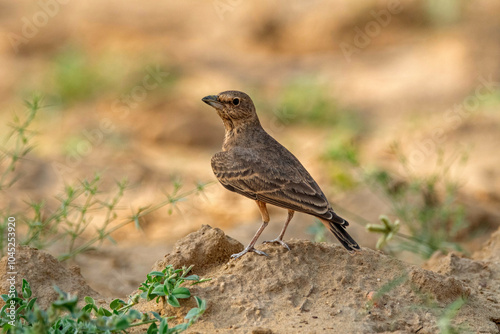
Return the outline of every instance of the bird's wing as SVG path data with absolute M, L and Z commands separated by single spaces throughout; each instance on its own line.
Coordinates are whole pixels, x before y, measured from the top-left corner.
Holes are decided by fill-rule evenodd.
M 329 220 L 339 217 L 333 211 L 328 201 L 315 181 L 295 157 L 290 154 L 271 161 L 262 157 L 262 152 L 257 153 L 249 149 L 236 151 L 219 152 L 212 159 L 212 166 L 214 173 L 221 184 L 226 188 L 252 199 L 261 201 L 288 209 L 306 213 Z

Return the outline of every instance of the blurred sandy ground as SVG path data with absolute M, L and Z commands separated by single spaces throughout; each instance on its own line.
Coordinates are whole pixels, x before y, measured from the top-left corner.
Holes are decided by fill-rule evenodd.
M 415 174 L 426 173 L 434 169 L 438 147 L 451 155 L 466 151 L 470 159 L 455 175 L 463 182 L 462 193 L 476 219 L 497 225 L 500 182 L 497 149 L 499 141 L 500 3 L 496 1 L 440 1 L 395 1 L 213 1 L 167 2 L 149 1 L 0 1 L 0 104 L 2 133 L 13 112 L 22 113 L 22 101 L 36 91 L 45 94 L 49 108 L 41 110 L 37 123 L 37 147 L 21 167 L 23 178 L 1 201 L 19 209 L 26 197 L 36 200 L 53 198 L 66 182 L 88 177 L 99 170 L 109 182 L 127 176 L 134 186 L 122 203 L 126 209 L 162 200 L 162 191 L 171 191 L 173 179 L 181 179 L 187 191 L 198 181 L 214 181 L 209 157 L 220 149 L 224 128 L 213 110 L 200 102 L 201 97 L 231 89 L 246 91 L 254 98 L 264 127 L 303 162 L 341 214 L 345 208 L 371 221 L 389 210 L 386 202 L 363 187 L 350 190 L 340 189 L 329 176 L 329 167 L 322 158 L 328 142 L 339 129 L 300 121 L 276 122 L 282 112 L 280 105 L 283 89 L 296 80 L 311 80 L 340 106 L 336 112 L 354 112 L 362 123 L 357 134 L 363 166 L 384 166 L 398 172 L 399 164 L 387 150 L 397 140 L 411 159 Z M 255 204 L 214 184 L 208 187 L 204 196 L 194 196 L 179 205 L 180 212 L 162 210 L 144 219 L 142 233 L 130 227 L 115 233 L 120 248 L 104 248 L 103 256 L 81 257 L 80 264 L 101 262 L 120 271 L 130 267 L 142 274 L 174 241 L 204 224 L 220 227 L 246 244 L 259 225 L 260 217 Z M 310 238 L 305 229 L 314 221 L 309 216 L 297 215 L 286 237 Z M 272 222 L 261 239 L 275 238 L 286 215 L 284 210 L 271 210 Z M 373 247 L 376 236 L 371 236 L 352 218 L 351 234 L 365 246 Z M 87 275 L 103 276 L 99 266 L 91 265 Z M 125 252 L 134 264 L 119 261 Z M 63 172 L 53 167 L 63 165 Z

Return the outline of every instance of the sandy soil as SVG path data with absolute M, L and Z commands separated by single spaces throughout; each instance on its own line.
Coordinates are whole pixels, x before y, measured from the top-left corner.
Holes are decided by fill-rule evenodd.
M 364 248 L 360 253 L 352 256 L 339 246 L 294 239 L 289 241 L 290 251 L 276 245 L 264 245 L 257 247 L 268 253 L 269 257 L 249 254 L 237 260 L 229 260 L 230 255 L 243 249 L 243 245 L 219 229 L 204 225 L 201 229 L 178 241 L 173 251 L 155 264 L 153 270 L 161 270 L 166 265 L 194 265 L 194 273 L 213 280 L 192 287 L 192 293 L 208 301 L 207 310 L 200 321 L 189 329 L 190 333 L 390 333 L 436 333 L 449 305 L 460 298 L 467 298 L 466 302 L 452 320 L 452 324 L 459 332 L 486 333 L 498 333 L 500 329 L 500 261 L 500 230 L 495 233 L 484 249 L 468 258 L 456 254 L 436 255 L 421 268 L 403 262 L 379 252 Z M 31 282 L 35 294 L 40 296 L 39 301 L 44 305 L 55 298 L 51 285 L 56 284 L 67 291 L 83 296 L 90 295 L 102 301 L 98 294 L 87 286 L 76 267 L 67 270 L 50 255 L 32 248 L 22 247 L 19 251 L 18 271 Z M 180 316 L 194 306 L 194 301 L 188 300 L 182 304 L 180 309 L 161 309 L 160 304 L 153 302 L 139 304 L 137 308 L 143 311 L 154 311 Z M 2 262 L 0 279 L 5 283 L 5 257 Z M 6 287 L 1 286 L 3 294 Z

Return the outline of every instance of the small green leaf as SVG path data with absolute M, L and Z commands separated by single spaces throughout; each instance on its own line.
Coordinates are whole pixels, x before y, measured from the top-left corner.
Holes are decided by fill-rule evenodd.
M 99 315 L 108 316 L 112 316 L 112 313 L 108 310 L 102 307 L 100 307 L 97 312 Z
M 190 325 L 189 323 L 181 323 L 172 328 L 172 332 L 170 333 L 179 333 L 188 329 Z
M 34 298 L 32 299 L 28 302 L 28 303 L 26 307 L 28 310 L 32 310 L 35 303 L 37 299 L 38 298 Z
M 160 296 L 164 296 L 169 292 L 165 293 L 164 290 L 164 285 L 157 285 L 153 290 L 151 294 L 151 295 Z
M 376 245 L 376 249 L 380 249 L 384 247 L 387 241 L 387 239 L 386 235 L 384 235 L 378 239 Z
M 158 271 L 153 271 L 148 274 L 151 276 L 155 276 L 164 277 L 165 275 L 165 273 Z
M 368 224 L 367 223 L 366 228 L 369 232 L 380 233 L 386 233 L 387 230 L 385 226 L 381 225 L 372 224 Z
M 184 280 L 192 280 L 196 281 L 200 280 L 200 277 L 197 275 L 192 275 L 185 277 Z
M 92 304 L 88 304 L 84 306 L 83 305 L 82 311 L 88 313 L 89 313 L 93 310 L 97 310 L 96 306 Z
M 116 322 L 115 327 L 116 330 L 124 330 L 129 328 L 130 326 L 130 324 L 129 319 L 128 319 L 125 317 L 120 317 L 118 321 Z
M 148 327 L 147 334 L 154 334 L 158 333 L 158 328 L 155 322 L 154 322 Z
M 16 327 L 11 325 L 7 323 L 3 325 L 2 330 L 3 328 L 3 333 L 10 333 L 9 329 L 16 329 L 14 328 Z
M 112 310 L 116 310 L 121 307 L 127 304 L 122 300 L 120 299 L 115 299 L 110 303 L 110 307 Z
M 173 289 L 172 294 L 177 298 L 186 299 L 184 298 L 189 298 L 191 295 L 190 290 L 184 287 L 180 287 Z
M 71 308 L 75 307 L 78 301 L 78 297 L 76 296 L 73 297 L 68 299 L 63 299 L 54 301 L 52 304 L 53 305 L 58 307 L 62 307 L 70 309 Z
M 163 291 L 165 295 L 169 295 L 170 293 L 169 285 L 166 281 L 165 284 L 163 286 Z
M 127 313 L 130 319 L 142 319 L 144 314 L 134 309 L 130 309 Z M 147 313 L 146 315 L 146 319 L 148 319 Z
M 95 302 L 93 298 L 89 296 L 85 296 L 87 297 L 84 297 L 84 301 L 88 304 L 96 305 L 95 304 Z
M 202 299 L 201 302 L 200 306 L 198 307 L 204 312 L 206 309 L 206 300 Z
M 157 312 L 153 312 L 152 310 L 151 314 L 159 321 L 161 321 L 163 319 Z
M 154 298 L 156 296 L 152 294 L 154 293 L 152 293 L 155 288 L 155 285 L 151 285 L 148 290 L 147 293 L 147 299 L 150 300 Z
M 187 314 L 185 317 L 186 320 L 190 320 L 199 314 L 199 308 L 192 308 Z
M 29 283 L 24 279 L 23 278 L 22 287 L 22 294 L 23 298 L 27 299 L 31 297 L 32 293 Z
M 174 307 L 180 307 L 180 304 L 176 297 L 172 295 L 168 295 L 167 302 Z
M 58 286 L 54 285 L 53 287 L 56 292 L 58 292 L 58 294 L 62 297 L 67 298 L 67 293 L 61 290 Z
M 173 333 L 169 331 L 169 329 L 168 322 L 166 318 L 162 318 L 162 321 L 161 319 L 158 333 L 160 334 L 164 334 Z

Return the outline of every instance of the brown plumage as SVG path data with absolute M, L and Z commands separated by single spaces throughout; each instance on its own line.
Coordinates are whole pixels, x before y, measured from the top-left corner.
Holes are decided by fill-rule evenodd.
M 287 227 L 295 211 L 306 213 L 318 217 L 321 221 L 337 238 L 348 251 L 360 250 L 359 246 L 345 230 L 348 222 L 336 214 L 320 188 L 311 176 L 295 156 L 273 138 L 262 128 L 251 99 L 247 94 L 237 91 L 226 91 L 219 94 L 205 97 L 201 100 L 215 108 L 225 127 L 225 136 L 221 152 L 216 153 L 213 157 L 211 162 L 214 173 L 219 181 L 226 189 L 240 194 L 256 201 L 262 215 L 263 223 L 248 246 L 241 252 L 231 257 L 237 258 L 250 251 L 266 256 L 265 253 L 254 248 L 255 243 L 269 221 L 266 203 L 288 209 L 288 218 L 279 236 L 275 239 L 267 242 L 277 242 L 289 249 L 287 245 L 282 240 Z

